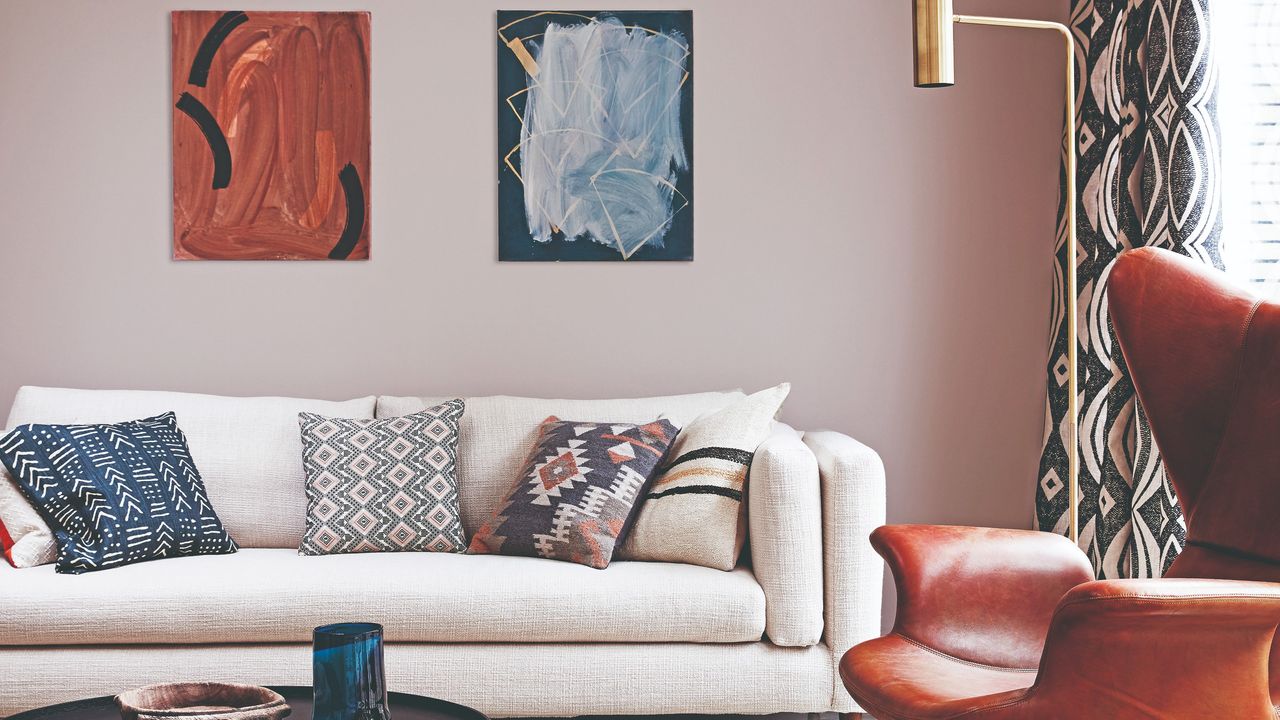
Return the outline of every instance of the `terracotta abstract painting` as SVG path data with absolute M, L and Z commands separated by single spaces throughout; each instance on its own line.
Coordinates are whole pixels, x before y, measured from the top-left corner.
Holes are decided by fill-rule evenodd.
M 174 258 L 211 260 L 366 259 L 370 256 L 370 152 L 369 69 L 370 17 L 362 12 L 177 11 L 172 14 Z

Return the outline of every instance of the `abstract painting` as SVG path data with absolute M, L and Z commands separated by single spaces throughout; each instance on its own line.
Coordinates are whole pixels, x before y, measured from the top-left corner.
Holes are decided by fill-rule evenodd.
M 369 222 L 370 132 L 369 13 L 359 12 L 176 11 L 172 13 L 172 61 L 174 225 L 173 258 L 184 260 L 284 260 L 307 259 L 362 260 L 370 256 Z
M 601 260 L 691 260 L 693 256 L 693 180 L 692 123 L 693 73 L 692 16 L 691 11 L 582 12 L 498 11 L 499 259 L 515 261 Z

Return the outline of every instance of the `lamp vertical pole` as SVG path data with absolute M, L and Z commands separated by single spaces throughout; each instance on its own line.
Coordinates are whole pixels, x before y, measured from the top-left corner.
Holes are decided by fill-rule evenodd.
M 1065 39 L 1066 51 L 1066 175 L 1067 206 L 1066 211 L 1067 233 L 1066 263 L 1067 287 L 1065 291 L 1069 376 L 1068 384 L 1071 437 L 1072 446 L 1068 455 L 1070 523 L 1069 528 L 1071 542 L 1079 546 L 1079 509 L 1080 491 L 1079 484 L 1080 428 L 1078 376 L 1079 372 L 1078 359 L 1079 332 L 1077 316 L 1078 304 L 1077 254 L 1078 250 L 1077 227 L 1077 168 L 1075 86 L 1075 44 L 1069 28 L 1062 26 L 1060 31 Z
M 1059 33 L 1064 40 L 1066 55 L 1065 139 L 1067 204 L 1066 209 L 1067 237 L 1064 298 L 1069 372 L 1068 385 L 1068 412 L 1071 438 L 1068 449 L 1069 536 L 1073 543 L 1079 545 L 1079 464 L 1080 446 L 1078 368 L 1079 331 L 1077 315 L 1078 295 L 1077 260 L 1078 249 L 1077 228 L 1077 174 L 1075 82 L 1075 42 L 1070 30 L 1065 24 L 1055 22 L 957 14 L 953 16 L 954 23 L 1053 30 Z

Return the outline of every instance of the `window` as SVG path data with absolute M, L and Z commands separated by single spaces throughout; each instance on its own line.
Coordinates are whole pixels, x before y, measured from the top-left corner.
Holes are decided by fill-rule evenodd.
M 1254 285 L 1259 292 L 1268 295 L 1280 294 L 1280 0 L 1228 0 L 1214 6 L 1220 64 L 1219 112 L 1223 158 L 1223 256 L 1229 273 Z

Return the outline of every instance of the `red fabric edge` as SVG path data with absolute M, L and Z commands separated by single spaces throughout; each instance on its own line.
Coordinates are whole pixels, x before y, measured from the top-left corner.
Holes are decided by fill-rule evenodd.
M 12 556 L 12 549 L 15 543 L 4 524 L 2 519 L 0 519 L 0 548 L 3 548 L 3 553 L 5 558 L 12 567 L 17 567 Z

